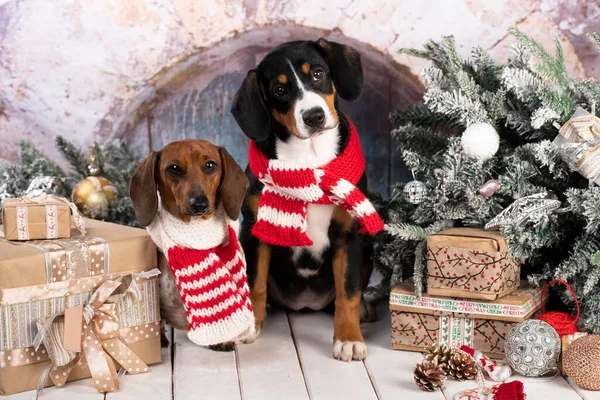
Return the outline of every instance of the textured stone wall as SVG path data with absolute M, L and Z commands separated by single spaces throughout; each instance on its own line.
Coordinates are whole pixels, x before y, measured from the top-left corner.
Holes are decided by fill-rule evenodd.
M 258 0 L 203 1 L 193 0 L 96 0 L 92 1 L 0 0 L 0 157 L 16 160 L 18 141 L 28 138 L 54 156 L 53 137 L 63 135 L 84 147 L 94 140 L 130 135 L 164 92 L 164 86 L 181 77 L 181 71 L 190 71 L 190 78 L 201 79 L 202 69 L 190 69 L 190 63 L 212 57 L 227 59 L 228 46 L 239 46 L 233 38 L 258 28 L 263 28 L 264 46 L 270 46 L 290 39 L 288 26 L 304 26 L 312 29 L 312 34 L 332 35 L 342 41 L 361 42 L 383 60 L 398 68 L 406 65 L 408 73 L 417 73 L 423 66 L 422 61 L 398 55 L 397 50 L 403 47 L 419 46 L 427 39 L 453 34 L 465 54 L 476 44 L 489 48 L 496 57 L 507 57 L 511 40 L 505 33 L 509 26 L 516 25 L 543 42 L 551 44 L 550 32 L 558 31 L 572 73 L 581 77 L 587 68 L 593 72 L 594 57 L 580 35 L 596 25 L 597 6 L 595 0 L 505 0 L 370 1 L 348 0 L 292 0 L 288 1 Z M 218 54 L 210 53 L 216 43 L 221 43 Z

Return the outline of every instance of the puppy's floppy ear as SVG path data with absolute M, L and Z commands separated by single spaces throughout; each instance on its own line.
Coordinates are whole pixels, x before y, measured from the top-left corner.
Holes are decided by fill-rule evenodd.
M 270 133 L 271 125 L 271 116 L 265 104 L 258 80 L 257 74 L 255 70 L 249 71 L 240 88 L 237 92 L 233 100 L 231 111 L 235 119 L 242 130 L 250 139 L 259 142 L 267 138 Z
M 242 206 L 249 183 L 247 176 L 231 155 L 227 151 L 224 147 L 220 147 L 219 150 L 221 158 L 222 171 L 220 187 L 221 201 L 227 214 L 231 220 L 237 220 Z
M 155 176 L 159 156 L 159 152 L 151 152 L 141 163 L 137 168 L 132 176 L 129 187 L 129 192 L 134 208 L 137 219 L 141 226 L 145 227 L 151 224 L 158 210 L 158 202 L 156 176 Z
M 359 97 L 362 91 L 364 77 L 360 53 L 352 47 L 344 45 L 321 38 L 315 42 L 321 53 L 328 63 L 337 92 L 342 99 L 349 101 L 354 101 Z

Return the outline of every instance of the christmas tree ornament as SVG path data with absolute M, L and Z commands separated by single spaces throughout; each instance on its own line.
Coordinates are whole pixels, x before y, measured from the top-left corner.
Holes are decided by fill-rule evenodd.
M 499 136 L 495 128 L 490 123 L 476 123 L 470 125 L 462 134 L 461 142 L 464 153 L 471 157 L 475 158 L 482 162 L 489 160 L 497 153 L 499 146 Z
M 567 376 L 571 378 L 578 386 L 588 390 L 600 391 L 600 335 L 587 335 L 576 340 L 567 348 L 563 356 L 563 367 Z
M 490 388 L 486 387 L 483 387 L 461 391 L 453 396 L 453 400 L 524 400 L 526 397 L 524 391 L 524 386 L 522 382 L 518 381 L 511 381 L 511 382 L 499 384 Z
M 407 183 L 404 187 L 403 192 L 405 200 L 412 204 L 419 204 L 427 197 L 428 193 L 426 184 L 416 179 L 415 175 L 413 170 L 413 180 Z
M 557 200 L 548 198 L 548 192 L 541 192 L 531 195 L 522 197 L 516 200 L 509 206 L 491 220 L 485 225 L 485 229 L 491 230 L 498 229 L 505 225 L 510 224 L 520 225 L 530 219 L 538 218 L 551 212 L 557 209 L 561 206 L 561 202 Z
M 579 173 L 586 178 L 600 185 L 600 119 L 596 117 L 594 106 L 590 114 L 579 106 L 570 119 L 559 130 L 559 135 L 554 139 L 553 144 L 556 148 L 558 153 L 571 170 Z
M 547 284 L 543 289 L 541 297 L 544 298 L 546 291 L 555 284 L 559 283 L 564 285 L 570 293 L 575 302 L 576 310 L 576 315 L 572 317 L 569 313 L 556 311 L 547 312 L 545 308 L 545 302 L 542 307 L 543 314 L 536 318 L 547 323 L 553 327 L 561 337 L 574 334 L 580 331 L 577 325 L 580 315 L 580 306 L 574 291 L 566 281 L 558 279 Z
M 512 374 L 512 369 L 509 365 L 502 361 L 496 360 L 492 360 L 481 352 L 467 346 L 461 346 L 461 350 L 465 352 L 473 357 L 481 369 L 493 380 L 497 382 L 502 382 L 509 378 Z
M 40 196 L 44 194 L 54 194 L 58 191 L 62 181 L 60 178 L 52 176 L 40 176 L 34 178 L 30 183 L 24 194 L 26 196 L 36 197 Z
M 89 176 L 100 176 L 101 174 L 101 170 L 97 163 L 98 155 L 100 151 L 98 144 L 95 142 L 93 142 L 90 154 L 90 164 L 87 165 L 87 169 Z
M 431 392 L 443 388 L 446 378 L 443 367 L 435 359 L 432 361 L 424 361 L 416 366 L 414 370 L 414 380 L 416 385 L 422 390 Z
M 437 360 L 438 364 L 442 365 L 445 373 L 448 374 L 448 363 L 450 359 L 453 355 L 453 351 L 445 345 L 433 344 L 425 348 L 425 360 L 430 361 Z
M 561 343 L 559 335 L 548 323 L 537 320 L 528 320 L 518 324 L 511 330 L 507 336 L 505 344 L 505 351 L 507 359 L 511 367 L 517 372 L 526 376 L 535 377 L 543 375 L 556 368 L 561 349 Z
M 95 177 L 91 176 L 86 178 L 80 182 L 73 188 L 72 199 L 81 213 L 87 217 L 94 219 L 103 219 L 107 216 L 109 208 L 115 204 L 118 198 L 118 192 L 116 187 L 109 181 L 102 177 Z
M 457 352 L 451 356 L 448 362 L 448 374 L 458 381 L 462 381 L 466 380 L 475 379 L 478 370 L 476 362 L 474 358 L 468 354 Z
M 500 183 L 496 180 L 490 180 L 486 182 L 478 189 L 479 193 L 488 198 L 492 196 L 497 191 L 501 189 L 501 187 Z

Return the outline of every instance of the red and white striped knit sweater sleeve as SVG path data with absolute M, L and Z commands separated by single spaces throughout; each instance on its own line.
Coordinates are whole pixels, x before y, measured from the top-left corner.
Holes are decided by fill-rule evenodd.
M 234 230 L 229 226 L 229 243 L 212 249 L 201 250 L 182 248 L 175 246 L 168 249 L 168 260 L 177 282 L 188 319 L 188 337 L 197 344 L 206 345 L 220 343 L 233 340 L 249 328 L 249 324 L 253 324 L 253 317 L 248 284 L 245 271 L 245 262 Z

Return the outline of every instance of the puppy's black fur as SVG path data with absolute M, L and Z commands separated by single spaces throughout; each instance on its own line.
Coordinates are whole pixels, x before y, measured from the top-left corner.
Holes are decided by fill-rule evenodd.
M 268 54 L 255 69 L 248 73 L 233 102 L 232 113 L 245 134 L 258 145 L 259 149 L 270 159 L 278 159 L 277 145 L 300 137 L 297 119 L 294 115 L 294 105 L 308 91 L 321 96 L 336 124 L 338 137 L 335 155 L 339 155 L 347 145 L 350 133 L 349 122 L 339 109 L 338 96 L 345 100 L 353 101 L 359 97 L 363 86 L 363 72 L 359 53 L 350 47 L 320 39 L 316 41 L 300 41 L 285 43 Z M 356 223 L 347 218 L 335 218 L 340 215 L 336 209 L 328 229 L 329 246 L 317 258 L 309 250 L 303 250 L 293 258 L 294 248 L 271 246 L 268 285 L 268 293 L 271 300 L 293 309 L 307 308 L 320 309 L 332 303 L 334 296 L 340 296 L 335 289 L 335 276 L 332 265 L 341 248 L 345 251 L 347 258 L 344 281 L 344 297 L 350 299 L 360 295 L 371 271 L 365 266 L 363 242 Z M 242 211 L 243 220 L 240 238 L 247 260 L 247 270 L 251 288 L 255 288 L 259 258 L 259 241 L 250 232 L 256 218 L 256 208 L 263 186 L 248 167 L 246 171 L 250 184 Z M 367 178 L 364 172 L 357 186 L 364 194 L 367 190 Z M 342 340 L 343 333 L 337 332 L 333 334 Z M 258 324 L 262 322 L 259 314 L 255 311 Z M 317 131 L 310 131 L 310 135 L 319 135 Z

